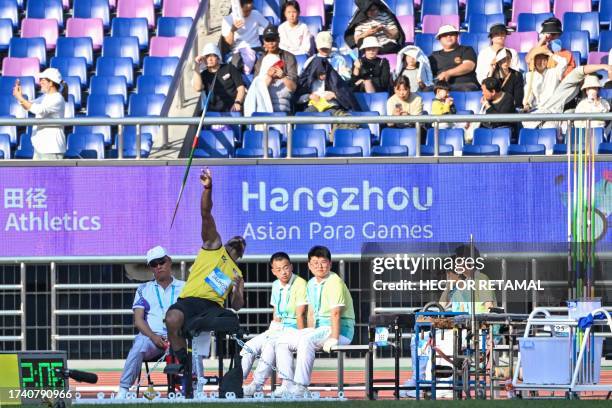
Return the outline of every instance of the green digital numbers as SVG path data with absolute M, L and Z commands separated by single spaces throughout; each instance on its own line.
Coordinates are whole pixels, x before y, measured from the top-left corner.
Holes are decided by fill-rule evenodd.
M 30 387 L 35 386 L 34 369 L 33 363 L 31 362 L 22 362 L 21 364 L 22 378 L 22 388 L 26 388 Z

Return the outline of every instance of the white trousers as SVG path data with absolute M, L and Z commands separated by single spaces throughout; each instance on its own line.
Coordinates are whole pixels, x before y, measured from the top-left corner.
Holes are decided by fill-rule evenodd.
M 139 332 L 135 338 L 133 345 L 126 359 L 120 382 L 120 386 L 123 388 L 129 389 L 134 383 L 137 378 L 144 360 L 150 360 L 156 357 L 159 357 L 165 352 L 158 348 L 149 338 Z
M 320 327 L 318 328 L 308 328 L 300 330 L 295 333 L 283 334 L 276 342 L 276 356 L 278 364 L 278 371 L 279 377 L 283 379 L 283 385 L 287 382 L 307 386 L 310 384 L 312 371 L 316 352 L 322 350 L 323 345 L 331 333 L 331 327 Z M 339 336 L 338 343 L 340 345 L 350 344 L 350 340 L 343 336 Z M 293 365 L 293 352 L 297 353 L 295 364 L 295 371 Z
M 269 330 L 249 340 L 246 344 L 248 346 L 241 350 L 242 361 L 243 377 L 246 380 L 258 354 L 260 356 L 254 373 L 253 380 L 256 384 L 263 385 L 267 379 L 272 375 L 272 368 L 276 363 L 276 342 L 279 337 L 290 332 L 296 333 L 298 330 L 291 328 L 285 328 L 281 330 Z

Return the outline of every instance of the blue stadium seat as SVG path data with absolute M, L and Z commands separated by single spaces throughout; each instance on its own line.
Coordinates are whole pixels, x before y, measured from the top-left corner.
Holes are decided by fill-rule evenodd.
M 253 3 L 254 8 L 260 12 L 265 16 L 270 16 L 274 18 L 274 24 L 278 25 L 280 21 L 281 13 L 280 2 L 277 0 L 254 0 Z
M 424 112 L 431 112 L 431 107 L 432 103 L 435 98 L 435 93 L 433 92 L 416 92 L 416 94 L 420 96 L 422 99 Z
M 356 9 L 355 3 L 350 1 L 334 1 L 333 6 L 333 13 L 334 19 L 339 16 L 346 17 L 351 17 Z
M 459 5 L 457 0 L 422 0 L 421 7 L 421 23 L 422 21 L 422 17 L 426 15 L 459 15 Z
M 96 75 L 101 76 L 124 76 L 126 79 L 127 85 L 130 89 L 134 84 L 133 80 L 134 76 L 132 61 L 130 58 L 124 57 L 120 58 L 108 57 L 98 57 L 96 64 Z
M 30 38 L 13 37 L 9 43 L 9 50 L 8 55 L 9 57 L 24 58 L 33 57 L 38 59 L 41 66 L 44 67 L 47 65 L 46 48 L 46 44 L 45 39 L 40 37 Z
M 124 106 L 123 97 L 119 95 L 89 95 L 87 99 L 87 116 L 92 117 L 98 116 L 99 117 L 104 117 L 119 118 L 124 117 Z
M 128 37 L 132 36 L 137 38 L 140 50 L 146 50 L 149 46 L 149 37 L 148 22 L 146 18 L 125 18 L 117 17 L 112 19 L 111 30 L 111 37 Z
M 82 95 L 81 82 L 79 77 L 75 76 L 63 76 L 62 74 L 62 78 L 68 86 L 69 94 L 73 99 L 74 107 L 79 110 L 82 106 Z
M 93 43 L 91 37 L 59 37 L 57 41 L 55 56 L 58 57 L 84 57 L 88 68 L 93 65 Z
M 15 152 L 14 159 L 32 159 L 34 151 L 31 141 L 31 134 L 25 133 L 20 135 L 20 139 L 18 148 Z
M 604 25 L 610 26 L 610 25 L 612 21 L 612 0 L 599 0 L 599 13 L 600 23 Z
M 96 75 L 91 78 L 90 89 L 89 91 L 91 95 L 119 95 L 123 97 L 124 105 L 127 104 L 127 82 L 124 76 L 98 76 Z
M 64 27 L 63 9 L 62 0 L 28 0 L 26 8 L 26 17 L 31 18 L 44 19 L 42 18 L 52 19 L 56 19 L 60 28 Z
M 137 80 L 137 94 L 167 94 L 171 83 L 173 78 L 172 76 L 162 76 L 144 75 L 140 75 Z
M 82 57 L 52 57 L 50 62 L 50 66 L 59 70 L 63 77 L 78 77 L 80 82 L 80 86 L 84 87 L 87 83 L 87 66 L 86 59 Z
M 371 123 L 369 124 L 361 124 L 359 128 L 368 128 L 372 136 L 372 140 L 375 142 L 378 142 L 380 138 L 380 123 Z M 376 111 L 351 111 L 349 115 L 356 116 L 380 116 L 381 114 Z
M 298 77 L 302 72 L 304 64 L 309 57 L 307 54 L 300 54 L 295 56 L 297 64 L 297 71 Z
M 478 127 L 480 128 L 475 128 L 474 135 L 473 145 L 478 145 L 482 146 L 491 145 L 496 145 L 500 155 L 507 155 L 509 144 L 510 146 L 511 134 L 511 128 L 497 128 L 491 129 Z
M 566 49 L 574 51 L 578 51 L 580 54 L 580 59 L 582 64 L 585 64 L 587 60 L 589 51 L 589 33 L 586 31 L 564 31 L 560 38 L 563 46 Z
M 598 51 L 607 52 L 612 48 L 612 31 L 604 30 L 600 32 L 600 34 L 598 46 Z
M 326 150 L 326 133 L 321 129 L 299 129 L 294 131 L 293 135 L 292 156 L 295 157 L 324 157 Z M 287 151 L 284 147 L 282 151 L 282 157 L 286 156 Z
M 19 10 L 15 1 L 16 0 L 0 0 L 0 18 L 5 19 L 10 19 L 12 24 L 13 28 L 17 28 L 19 25 Z
M 191 28 L 193 24 L 193 17 L 160 17 L 158 20 L 157 32 L 157 36 L 164 37 L 188 37 Z
M 126 131 L 123 136 L 123 158 L 136 158 L 137 154 L 137 136 L 135 131 L 130 132 Z M 153 139 L 151 134 L 147 133 L 141 133 L 141 142 L 140 149 L 141 157 L 146 158 L 148 157 L 152 148 L 153 143 Z M 109 158 L 117 158 L 117 145 L 115 148 L 109 152 Z
M 366 157 L 370 156 L 371 143 L 369 129 L 344 129 L 340 128 L 335 130 L 333 146 L 327 149 L 326 154 L 327 157 Z
M 595 144 L 598 146 L 604 142 L 604 128 L 599 127 L 591 129 L 594 133 L 595 139 Z M 553 146 L 553 154 L 567 154 L 567 143 L 560 143 Z M 571 128 L 573 133 L 581 136 L 586 133 L 586 129 L 582 128 Z M 572 140 L 572 145 L 571 149 L 572 153 L 579 150 L 573 145 L 573 137 Z M 582 149 L 583 152 L 585 148 L 583 138 Z M 567 142 L 567 137 L 565 141 Z
M 466 6 L 465 13 L 467 22 L 471 21 L 472 16 L 480 14 L 483 15 L 489 15 L 502 14 L 504 13 L 502 0 L 466 0 Z
M 17 128 L 14 126 L 4 126 L 0 125 L 0 134 L 5 134 L 9 135 L 9 140 L 12 148 L 16 146 L 18 141 L 17 138 Z M 9 116 L 3 116 L 5 117 L 0 117 L 0 119 L 3 118 L 9 118 Z
M 480 112 L 481 105 L 482 91 L 461 92 L 457 91 L 453 91 L 449 94 L 454 100 L 455 107 L 459 111 L 471 111 L 471 113 L 476 113 L 476 114 Z
M 104 159 L 104 144 L 103 135 L 98 133 L 70 133 L 67 138 L 67 150 L 63 157 L 67 159 Z
M 13 29 L 12 20 L 5 18 L 0 18 L 0 52 L 5 52 L 8 50 L 10 42 L 13 36 Z M 0 5 L 1 7 L 1 2 Z
M 414 1 L 398 0 L 389 0 L 385 2 L 396 16 L 414 16 Z
M 25 98 L 31 101 L 35 98 L 35 82 L 33 77 L 24 77 L 0 76 L 0 95 L 12 95 L 12 91 L 14 87 L 16 80 L 19 79 L 22 89 L 23 94 Z M 0 133 L 6 133 L 4 132 L 0 130 Z
M 110 24 L 110 19 L 109 0 L 77 0 L 73 2 L 73 17 L 78 18 L 101 18 L 105 29 L 108 29 Z
M 74 126 L 73 133 L 77 133 L 90 134 L 94 133 L 102 135 L 105 146 L 110 146 L 112 143 L 112 138 L 111 127 L 109 126 L 95 125 L 97 126 Z
M 143 75 L 174 76 L 179 60 L 179 58 L 175 57 L 152 57 L 148 56 L 143 58 Z
M 467 24 L 467 28 L 469 33 L 488 33 L 491 26 L 498 24 L 505 24 L 505 19 L 504 14 L 501 13 L 497 14 L 492 14 L 488 15 L 484 14 L 472 14 Z
M 21 106 L 15 97 L 11 94 L 9 95 L 0 95 L 0 117 L 11 116 L 17 118 L 24 118 L 28 117 L 28 112 L 24 109 Z
M 133 117 L 156 116 L 160 115 L 166 96 L 162 94 L 132 94 L 129 99 L 128 115 Z
M 7 134 L 0 134 L 0 159 L 3 159 L 7 160 L 11 158 L 11 147 L 10 136 Z
M 553 13 L 520 13 L 518 17 L 517 26 L 517 31 L 524 32 L 535 31 L 539 33 L 541 29 L 541 25 L 543 21 L 554 16 Z
M 201 158 L 228 158 L 234 155 L 233 131 L 217 131 L 203 130 L 200 134 L 196 148 L 194 152 L 194 157 Z
M 577 31 L 587 31 L 589 38 L 590 44 L 597 44 L 599 37 L 599 16 L 597 12 L 580 13 L 576 12 L 566 12 L 564 15 L 563 30 L 568 32 Z
M 264 157 L 263 149 L 264 141 L 263 143 L 264 132 L 252 130 L 248 130 L 244 132 L 242 144 L 242 148 L 238 148 L 235 153 L 236 157 L 241 157 L 245 158 L 250 157 Z M 277 158 L 280 157 L 280 133 L 275 129 L 270 129 L 268 133 L 268 141 L 269 157 Z
M 307 25 L 312 36 L 315 37 L 318 32 L 322 31 L 323 27 L 322 17 L 320 16 L 300 16 L 300 21 L 306 24 Z
M 140 64 L 140 58 L 138 38 L 133 36 L 129 37 L 107 37 L 103 39 L 102 57 L 126 57 L 131 58 L 134 68 L 138 67 Z
M 404 128 L 402 129 L 386 128 L 382 130 L 381 138 L 381 142 L 380 146 L 373 146 L 371 153 L 372 156 L 416 156 L 416 147 L 417 141 L 415 128 Z
M 416 46 L 420 47 L 425 54 L 425 55 L 430 56 L 434 51 L 438 51 L 442 48 L 440 42 L 435 39 L 435 34 L 423 33 L 416 33 L 414 42 Z
M 500 151 L 499 146 L 495 145 L 466 145 L 463 147 L 462 154 L 464 156 L 500 156 Z
M 554 144 L 556 143 L 557 130 L 548 128 L 546 129 L 536 129 L 522 128 L 519 133 L 519 145 L 511 144 L 508 149 L 508 154 L 512 155 L 521 154 L 541 154 L 552 153 Z
M 243 115 L 239 112 L 207 112 L 206 117 L 240 117 Z M 240 125 L 229 125 L 229 126 L 233 132 L 234 136 L 234 140 L 238 141 L 238 143 L 242 143 L 242 129 Z M 208 129 L 210 126 L 205 127 Z M 217 129 L 212 129 L 215 130 Z
M 380 115 L 386 115 L 386 103 L 389 98 L 389 93 L 387 92 L 366 93 L 362 92 L 354 93 L 356 99 L 360 106 L 363 111 L 370 111 L 379 112 Z
M 283 124 L 269 124 L 269 128 L 278 130 L 280 132 L 283 144 L 286 143 L 287 135 L 287 125 Z M 252 117 L 272 116 L 275 117 L 284 117 L 288 116 L 286 112 L 253 112 Z M 250 130 L 257 130 L 254 125 L 249 125 L 248 128 Z
M 295 130 L 300 129 L 321 129 L 325 131 L 327 136 L 326 137 L 329 142 L 329 135 L 331 131 L 331 126 L 328 122 L 323 124 L 299 124 L 295 125 Z M 326 111 L 327 112 L 296 112 L 294 116 L 308 116 L 327 117 L 331 116 L 331 113 Z
M 455 128 L 451 129 L 439 129 L 439 155 L 447 155 L 451 156 L 458 152 L 462 152 L 464 144 L 464 130 L 461 128 Z M 434 129 L 431 128 L 427 130 L 426 145 L 421 145 L 421 154 L 427 156 L 435 154 L 435 140 Z
M 510 144 L 508 151 L 508 155 L 546 155 L 546 146 L 542 144 L 530 145 L 514 144 Z
M 351 19 L 351 15 L 345 16 L 334 15 L 331 25 L 331 30 L 334 44 L 337 48 L 341 50 L 346 47 L 344 36 L 345 31 Z M 345 3 L 341 1 L 336 3 L 334 4 Z
M 473 33 L 461 33 L 459 39 L 460 45 L 471 46 L 477 54 L 483 49 L 490 45 L 490 40 L 488 37 L 488 33 Z

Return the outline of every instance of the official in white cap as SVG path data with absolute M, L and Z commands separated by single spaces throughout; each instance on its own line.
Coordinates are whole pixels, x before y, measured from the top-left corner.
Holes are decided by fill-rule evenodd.
M 315 56 L 326 58 L 331 65 L 345 81 L 349 81 L 351 76 L 350 68 L 344 57 L 337 52 L 333 50 L 333 38 L 330 31 L 320 31 L 315 38 L 315 44 L 317 51 L 317 53 L 309 58 L 307 60 L 304 64 L 304 70 L 310 63 Z
M 132 308 L 134 313 L 134 324 L 139 332 L 136 336 L 132 347 L 126 360 L 120 382 L 118 398 L 125 398 L 126 394 L 137 378 L 143 361 L 160 358 L 167 346 L 167 331 L 164 321 L 165 314 L 171 305 L 175 303 L 184 286 L 185 282 L 172 277 L 172 261 L 163 247 L 157 246 L 147 251 L 146 262 L 154 277 L 154 280 L 141 284 L 137 289 Z
M 575 112 L 578 113 L 605 113 L 610 111 L 610 103 L 605 99 L 600 97 L 599 91 L 602 86 L 598 77 L 594 75 L 587 75 L 584 80 L 581 90 L 585 92 L 585 98 L 580 101 L 577 106 Z M 605 128 L 606 124 L 605 121 L 593 120 L 589 123 L 591 128 L 596 128 L 598 127 Z M 585 121 L 575 121 L 575 127 L 587 128 L 587 126 Z
M 458 40 L 459 30 L 452 25 L 444 25 L 440 27 L 436 37 L 439 41 L 442 49 L 433 52 L 430 58 L 432 72 L 436 80 L 448 82 L 452 90 L 461 91 L 474 91 L 480 89 L 475 72 L 477 57 L 473 48 L 468 46 L 459 45 Z
M 213 92 L 208 108 L 208 111 L 216 112 L 241 111 L 246 93 L 246 88 L 243 83 L 241 74 L 239 70 L 231 64 L 221 64 L 222 56 L 218 46 L 213 43 L 207 43 L 202 50 L 202 54 L 195 58 L 193 67 L 194 71 L 192 82 L 193 88 L 196 92 Z M 215 75 L 216 81 L 212 90 Z
M 13 90 L 13 95 L 24 109 L 34 114 L 36 118 L 45 119 L 57 119 L 64 118 L 65 108 L 65 104 L 68 100 L 68 86 L 62 79 L 60 72 L 54 68 L 48 68 L 39 75 L 39 79 L 41 90 L 43 95 L 32 101 L 25 99 L 22 92 L 20 81 L 16 80 Z M 31 139 L 34 150 L 34 154 L 33 158 L 37 160 L 49 160 L 62 159 L 66 149 L 66 142 L 63 127 L 59 126 L 33 126 Z

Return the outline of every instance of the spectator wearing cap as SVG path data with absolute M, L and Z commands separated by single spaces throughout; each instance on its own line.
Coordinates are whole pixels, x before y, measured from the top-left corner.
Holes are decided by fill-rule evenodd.
M 610 111 L 610 105 L 608 101 L 600 97 L 599 92 L 601 85 L 597 76 L 593 75 L 589 75 L 585 77 L 581 90 L 585 92 L 585 96 L 578 104 L 575 111 L 577 113 L 605 113 Z M 605 121 L 597 120 L 593 120 L 589 123 L 591 128 L 600 127 L 604 128 L 606 125 Z M 586 121 L 575 121 L 575 127 L 583 128 L 587 127 Z
M 250 116 L 254 111 L 269 112 L 291 112 L 291 102 L 293 94 L 297 87 L 297 63 L 294 55 L 287 51 L 281 50 L 279 46 L 280 38 L 277 27 L 269 26 L 264 32 L 263 36 L 265 53 L 259 57 L 254 67 L 255 78 L 248 91 L 245 101 L 245 115 Z M 256 78 L 261 78 L 255 83 Z
M 529 71 L 526 75 L 526 81 L 523 102 L 523 110 L 530 111 L 539 107 L 541 103 L 549 99 L 554 95 L 557 88 L 561 81 L 567 65 L 567 61 L 559 55 L 555 55 L 550 49 L 544 46 L 538 46 L 530 51 L 526 57 Z
M 489 77 L 493 77 L 498 79 L 501 81 L 502 91 L 512 96 L 517 107 L 521 107 L 524 96 L 524 80 L 521 73 L 511 67 L 512 55 L 511 49 L 503 48 L 496 53 L 495 62 L 491 67 Z
M 280 38 L 280 43 L 279 47 L 283 50 L 290 52 L 295 55 L 311 54 L 312 42 L 312 37 L 306 24 L 299 21 L 300 11 L 300 6 L 298 2 L 294 0 L 289 0 L 284 3 L 282 9 L 282 15 L 285 21 L 278 27 Z
M 390 83 L 391 79 L 389 62 L 386 59 L 378 57 L 380 46 L 376 37 L 372 36 L 364 39 L 360 49 L 364 51 L 363 56 L 359 58 L 354 62 L 351 79 L 351 83 L 355 92 L 365 92 L 369 93 L 380 92 L 388 92 L 390 88 Z
M 442 45 L 442 49 L 431 54 L 430 60 L 433 76 L 439 81 L 446 81 L 453 91 L 471 91 L 478 90 L 479 88 L 475 72 L 477 57 L 475 52 L 472 47 L 459 45 L 458 40 L 459 29 L 451 25 L 444 25 L 440 27 L 436 37 Z
M 483 80 L 481 87 L 483 95 L 481 100 L 482 112 L 486 114 L 509 114 L 516 113 L 516 107 L 512 96 L 502 90 L 502 83 L 498 78 L 490 77 Z M 515 125 L 511 122 L 506 123 L 500 122 L 485 122 L 480 124 L 481 127 L 488 128 L 508 127 L 512 129 Z
M 551 50 L 556 55 L 560 56 L 566 60 L 566 67 L 564 73 L 563 71 L 562 79 L 566 77 L 577 65 L 574 59 L 572 52 L 563 48 L 560 38 L 562 31 L 562 24 L 560 20 L 554 17 L 552 17 L 542 22 L 542 26 L 540 34 L 540 40 L 538 46 L 545 46 Z
M 268 20 L 257 10 L 253 9 L 253 0 L 239 0 L 240 8 L 233 9 L 230 15 L 224 17 L 221 24 L 221 36 L 225 44 L 230 47 L 232 54 L 232 63 L 246 74 L 250 74 L 254 63 L 256 59 L 256 53 L 262 51 L 262 46 L 259 36 L 260 32 L 270 24 Z
M 137 289 L 133 303 L 132 309 L 134 313 L 134 325 L 138 331 L 125 363 L 120 382 L 119 392 L 117 398 L 125 398 L 128 391 L 137 378 L 143 361 L 161 357 L 167 345 L 167 331 L 164 320 L 167 311 L 177 300 L 184 286 L 185 282 L 172 277 L 172 261 L 165 249 L 159 245 L 148 251 L 146 255 L 147 265 L 153 275 L 154 280 L 141 284 Z
M 358 10 L 345 31 L 345 41 L 349 47 L 354 48 L 355 46 L 360 47 L 365 38 L 373 36 L 377 38 L 381 48 L 380 52 L 384 54 L 391 53 L 397 53 L 401 48 L 404 42 L 405 36 L 396 17 L 388 7 L 381 1 L 363 0 L 356 0 Z
M 333 51 L 333 38 L 330 31 L 323 31 L 318 33 L 315 39 L 315 43 L 317 51 L 315 55 L 306 60 L 304 64 L 304 70 L 316 56 L 326 58 L 333 68 L 340 76 L 344 81 L 349 81 L 351 77 L 351 71 L 344 57 L 337 52 Z
M 242 76 L 239 70 L 231 64 L 221 64 L 221 54 L 218 47 L 212 43 L 208 43 L 203 47 L 202 54 L 195 58 L 194 69 L 194 74 L 192 82 L 193 87 L 196 92 L 210 92 L 214 82 L 213 94 L 208 106 L 208 111 L 219 112 L 226 112 L 231 111 L 240 112 L 246 95 L 246 88 L 243 83 Z
M 506 48 L 505 43 L 508 33 L 506 26 L 503 24 L 492 25 L 489 31 L 490 46 L 480 50 L 478 54 L 476 69 L 476 74 L 478 82 L 481 83 L 486 78 L 490 76 L 492 68 L 497 64 L 496 58 L 499 51 L 505 48 L 510 52 L 511 56 L 510 67 L 514 70 L 519 71 L 520 69 L 518 55 L 514 49 Z
M 69 91 L 68 86 L 62 78 L 61 73 L 55 68 L 46 68 L 39 76 L 40 85 L 43 95 L 32 101 L 28 101 L 23 95 L 21 85 L 18 78 L 13 89 L 13 95 L 25 110 L 34 114 L 36 119 L 59 119 L 64 118 L 65 110 L 65 104 L 68 100 Z M 34 150 L 33 160 L 53 160 L 62 159 L 66 149 L 66 144 L 65 135 L 62 127 L 58 126 L 41 126 L 33 126 L 31 139 Z

